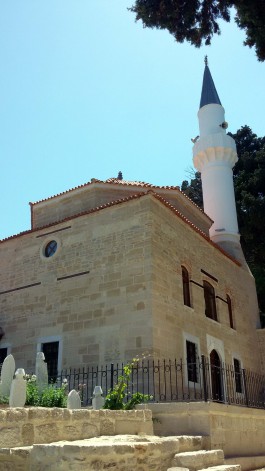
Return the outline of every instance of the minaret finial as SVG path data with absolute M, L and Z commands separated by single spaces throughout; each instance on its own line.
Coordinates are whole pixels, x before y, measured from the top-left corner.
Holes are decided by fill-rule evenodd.
M 205 66 L 208 66 L 208 57 L 206 54 L 204 60 Z

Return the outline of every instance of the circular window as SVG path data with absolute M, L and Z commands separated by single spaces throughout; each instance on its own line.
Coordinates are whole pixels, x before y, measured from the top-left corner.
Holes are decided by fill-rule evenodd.
M 57 249 L 57 242 L 55 240 L 51 240 L 46 246 L 44 252 L 45 257 L 50 257 L 54 255 Z

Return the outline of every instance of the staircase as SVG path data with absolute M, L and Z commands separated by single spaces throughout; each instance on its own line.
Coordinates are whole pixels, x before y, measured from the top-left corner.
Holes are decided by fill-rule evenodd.
M 174 458 L 172 460 L 172 466 L 166 470 L 169 471 L 241 471 L 240 465 L 224 464 L 224 455 L 223 450 L 205 450 L 204 447 L 207 448 L 207 437 L 197 437 L 183 436 L 178 438 L 179 440 L 179 452 L 175 454 Z
M 0 471 L 72 471 L 108 471 L 112 470 L 119 471 L 227 471 L 241 471 L 240 465 L 224 464 L 224 455 L 222 450 L 209 450 L 209 437 L 195 436 L 181 436 L 161 437 L 145 435 L 117 435 L 113 436 L 102 436 L 89 439 L 57 442 L 46 444 L 37 444 L 27 447 L 19 447 L 7 449 L 0 449 Z

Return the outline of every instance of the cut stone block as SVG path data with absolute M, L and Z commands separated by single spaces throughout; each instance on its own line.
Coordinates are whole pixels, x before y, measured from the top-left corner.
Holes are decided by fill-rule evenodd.
M 201 450 L 199 451 L 187 452 L 176 454 L 171 464 L 176 467 L 184 467 L 189 468 L 190 471 L 195 471 L 206 468 L 212 466 L 216 466 L 224 464 L 224 454 L 222 450 L 213 450 L 209 451 Z
M 241 467 L 238 463 L 238 465 L 224 465 L 226 464 L 222 465 L 210 467 L 200 470 L 198 471 L 241 471 Z

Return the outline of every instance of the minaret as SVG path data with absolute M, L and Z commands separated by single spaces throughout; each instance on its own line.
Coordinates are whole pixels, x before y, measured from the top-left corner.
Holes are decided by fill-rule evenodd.
M 232 168 L 238 160 L 235 142 L 232 137 L 226 134 L 227 123 L 225 122 L 224 109 L 222 106 L 211 75 L 208 65 L 207 56 L 206 57 L 199 113 L 198 114 L 200 133 L 200 138 L 195 143 L 193 149 L 193 160 L 195 168 L 201 173 L 203 194 L 204 210 L 214 222 L 210 229 L 210 239 L 221 246 L 234 257 L 240 261 L 245 263 L 244 255 L 241 248 L 238 227 L 234 192 Z

